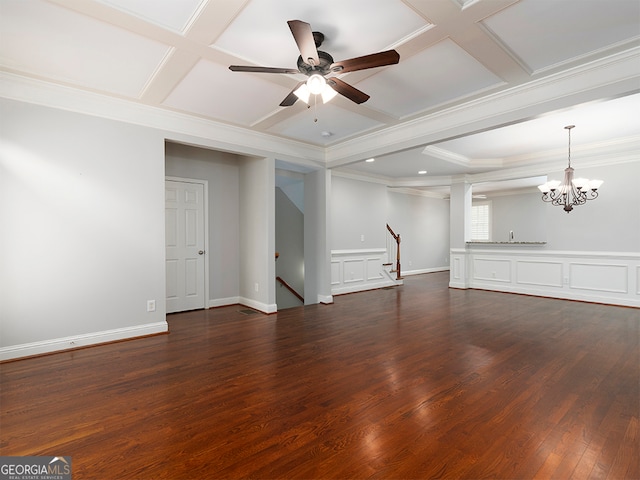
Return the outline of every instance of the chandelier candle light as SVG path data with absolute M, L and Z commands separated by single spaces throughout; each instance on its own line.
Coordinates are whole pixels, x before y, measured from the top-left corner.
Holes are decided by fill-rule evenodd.
M 576 125 L 564 126 L 568 131 L 569 140 L 568 145 L 568 166 L 565 170 L 565 174 L 563 182 L 555 180 L 549 181 L 538 187 L 542 194 L 542 200 L 556 206 L 562 206 L 564 210 L 568 213 L 576 206 L 585 204 L 587 200 L 592 200 L 598 197 L 598 189 L 604 181 L 600 180 L 590 180 L 583 178 L 573 178 L 574 174 L 574 170 L 571 166 L 571 131 Z

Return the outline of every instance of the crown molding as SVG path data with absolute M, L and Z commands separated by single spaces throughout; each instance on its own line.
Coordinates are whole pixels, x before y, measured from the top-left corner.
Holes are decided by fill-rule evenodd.
M 449 194 L 435 191 L 403 187 L 389 187 L 390 191 L 401 194 L 418 196 L 437 199 L 441 200 L 447 198 Z
M 367 134 L 327 147 L 317 146 L 203 118 L 122 98 L 113 97 L 65 85 L 56 84 L 6 71 L 0 71 L 0 97 L 105 118 L 161 130 L 166 139 L 251 156 L 270 157 L 315 168 L 334 168 L 395 151 L 446 140 L 533 118 L 546 112 L 606 97 L 614 97 L 638 90 L 639 78 L 640 47 L 635 47 L 602 59 L 533 81 L 384 129 Z M 459 162 L 465 159 L 449 158 L 450 161 Z M 389 183 L 388 179 L 377 179 L 381 183 Z M 510 161 L 506 160 L 503 166 L 508 168 Z
M 253 131 L 249 129 L 213 121 L 200 117 L 151 106 L 121 98 L 113 97 L 64 85 L 55 84 L 5 71 L 0 71 L 0 97 L 9 99 L 103 118 L 156 129 L 164 132 L 167 139 L 183 143 L 191 143 L 240 154 L 263 157 L 274 157 L 295 163 L 313 164 L 316 168 L 324 166 L 324 148 L 314 146 L 301 142 Z
M 535 118 L 548 112 L 603 98 L 611 98 L 637 91 L 640 79 L 638 64 L 640 60 L 640 47 L 633 47 L 623 52 L 538 79 L 418 118 L 327 147 L 326 152 L 327 166 L 331 168 L 341 166 L 401 150 L 439 142 Z

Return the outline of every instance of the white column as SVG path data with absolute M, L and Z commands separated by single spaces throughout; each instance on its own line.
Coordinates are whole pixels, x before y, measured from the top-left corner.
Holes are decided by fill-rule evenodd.
M 304 278 L 305 304 L 326 303 L 332 303 L 330 268 L 331 256 L 330 241 L 331 235 L 330 206 L 331 184 L 331 170 L 319 170 L 305 174 L 304 187 L 304 251 L 305 273 Z
M 468 283 L 466 252 L 466 241 L 470 240 L 471 230 L 472 185 L 464 182 L 460 182 L 451 184 L 450 206 L 450 287 L 461 288 L 468 288 Z

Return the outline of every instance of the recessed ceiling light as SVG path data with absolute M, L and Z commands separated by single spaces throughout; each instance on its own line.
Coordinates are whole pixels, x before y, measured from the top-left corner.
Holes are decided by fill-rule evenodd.
M 366 160 L 367 163 L 371 163 L 375 161 L 375 159 L 374 158 L 370 158 Z
M 427 174 L 427 170 L 422 170 L 417 172 L 419 173 L 417 174 L 423 175 Z

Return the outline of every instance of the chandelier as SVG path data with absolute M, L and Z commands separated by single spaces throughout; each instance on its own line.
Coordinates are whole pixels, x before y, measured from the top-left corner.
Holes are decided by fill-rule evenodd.
M 573 178 L 574 174 L 574 170 L 571 166 L 571 131 L 576 125 L 569 125 L 564 127 L 568 132 L 568 166 L 565 170 L 565 174 L 563 182 L 555 180 L 549 181 L 538 187 L 542 194 L 542 200 L 556 206 L 562 206 L 564 210 L 568 213 L 576 206 L 585 204 L 588 200 L 592 200 L 598 197 L 598 189 L 604 181 L 600 180 L 590 180 L 583 178 Z

